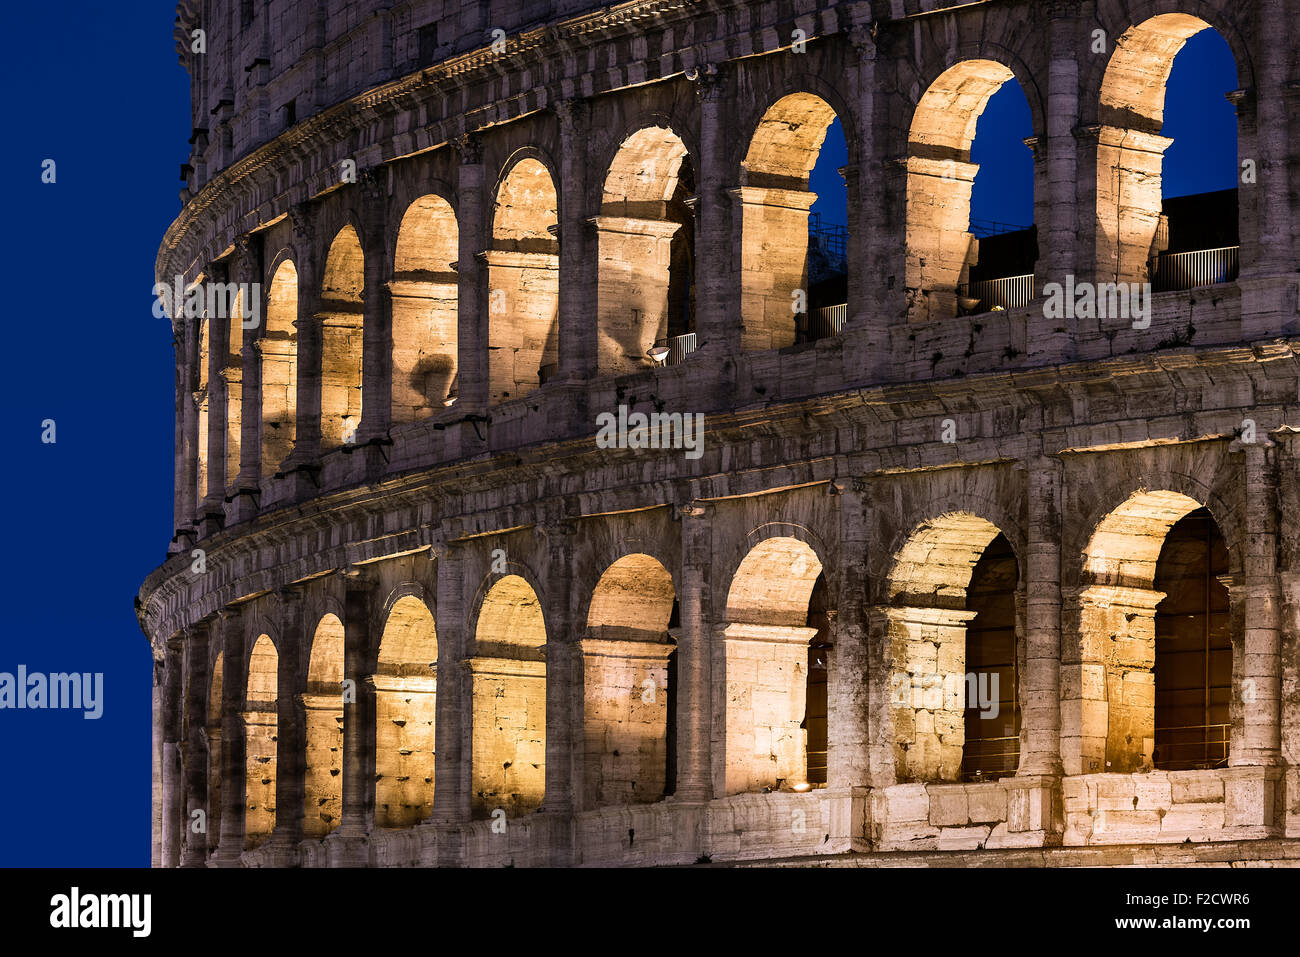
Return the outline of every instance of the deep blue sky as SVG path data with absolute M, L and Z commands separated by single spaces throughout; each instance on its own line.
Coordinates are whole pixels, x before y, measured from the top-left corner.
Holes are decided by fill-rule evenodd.
M 0 865 L 147 865 L 149 860 L 151 667 L 148 646 L 135 621 L 132 600 L 144 576 L 160 562 L 171 534 L 173 361 L 168 323 L 151 316 L 152 268 L 159 239 L 178 209 L 179 165 L 185 160 L 189 133 L 187 80 L 172 49 L 173 0 L 114 3 L 72 1 L 8 5 L 3 62 L 6 145 L 0 156 L 10 197 L 4 256 L 11 299 L 7 320 L 9 370 L 0 383 L 9 418 L 8 454 L 0 479 L 8 520 L 2 572 L 9 610 L 0 633 L 0 670 L 104 672 L 105 716 L 85 721 L 78 712 L 0 710 Z M 1180 138 L 1169 154 L 1171 195 L 1232 185 L 1235 166 L 1231 112 L 1221 93 L 1238 85 L 1197 39 L 1179 59 L 1167 122 Z M 1018 141 L 1030 132 L 1023 99 L 1014 88 L 991 103 L 979 135 L 1008 139 L 1021 150 L 985 166 L 976 187 L 976 216 L 1028 224 L 1027 153 Z M 845 160 L 842 134 L 832 130 L 812 187 L 828 195 Z M 831 220 L 844 222 L 842 193 L 823 201 Z M 57 444 L 41 444 L 41 422 L 56 420 Z M 57 183 L 40 182 L 42 160 L 57 161 Z M 1011 181 L 998 180 L 998 164 L 1011 170 Z

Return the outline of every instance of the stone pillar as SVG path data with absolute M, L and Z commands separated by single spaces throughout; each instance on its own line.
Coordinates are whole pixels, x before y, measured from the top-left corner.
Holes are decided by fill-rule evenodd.
M 739 311 L 739 287 L 736 273 L 738 249 L 735 240 L 731 200 L 727 193 L 727 138 L 731 136 L 731 93 L 721 67 L 703 63 L 687 71 L 687 77 L 695 82 L 700 104 L 700 167 L 697 178 L 698 203 L 697 238 L 695 256 L 697 341 L 701 352 L 725 357 L 738 355 L 740 349 L 741 321 Z
M 187 551 L 197 538 L 195 514 L 198 507 L 197 492 L 198 458 L 199 452 L 197 399 L 199 354 L 198 337 L 200 319 L 185 319 L 182 308 L 173 305 L 173 310 L 179 313 L 173 320 L 174 336 L 173 343 L 177 353 L 177 390 L 175 519 L 176 523 L 175 541 L 179 551 Z
M 827 723 L 828 743 L 826 800 L 831 830 L 829 853 L 868 849 L 869 834 L 868 789 L 870 784 L 869 751 L 870 672 L 865 601 L 868 587 L 867 556 L 870 545 L 866 509 L 870 488 L 864 480 L 834 481 L 839 525 L 839 558 L 833 614 L 829 613 L 831 647 L 828 652 Z
M 247 673 L 247 645 L 242 608 L 227 608 L 220 613 L 223 672 L 222 679 L 222 695 L 221 804 L 219 844 L 209 862 L 209 866 L 240 867 L 244 844 L 245 796 L 245 732 L 243 710 Z
M 682 542 L 682 568 L 679 613 L 681 636 L 678 648 L 678 780 L 674 795 L 676 800 L 684 802 L 703 802 L 713 798 L 711 747 L 712 727 L 711 658 L 711 597 L 710 586 L 712 551 L 711 504 L 693 502 L 681 508 Z
M 163 666 L 164 670 L 162 721 L 162 799 L 161 867 L 176 867 L 180 864 L 184 825 L 185 783 L 181 759 L 183 664 L 184 641 L 179 637 L 167 641 Z
M 1025 561 L 1025 614 L 1024 665 L 1018 692 L 1021 708 L 1021 751 L 1018 775 L 1061 775 L 1061 628 L 1061 467 L 1059 461 L 1046 457 L 1036 457 L 1027 464 L 1025 476 L 1028 506 L 1028 530 Z
M 437 633 L 440 664 L 435 723 L 436 753 L 433 822 L 446 831 L 470 819 L 470 768 L 469 731 L 471 702 L 468 691 L 468 680 L 463 669 L 443 666 L 444 662 L 459 662 L 466 657 L 470 638 L 468 618 L 469 612 L 464 593 L 464 545 L 450 543 L 435 547 L 437 583 Z M 453 861 L 459 859 L 458 845 L 451 855 Z M 439 863 L 445 863 L 440 847 Z
M 745 352 L 785 348 L 795 342 L 797 321 L 807 322 L 808 314 L 805 283 L 809 212 L 817 197 L 810 191 L 743 186 L 729 191 L 735 200 L 740 232 L 740 290 L 742 323 L 741 350 Z M 804 307 L 797 317 L 795 292 L 803 290 Z
M 978 165 L 954 159 L 941 160 L 910 156 L 906 159 L 906 292 L 909 299 L 908 316 L 913 323 L 950 318 L 957 316 L 958 285 L 968 281 L 970 268 L 977 260 L 978 244 L 969 230 L 970 200 Z
M 547 633 L 546 656 L 546 775 L 543 810 L 559 814 L 572 812 L 575 783 L 573 779 L 575 738 L 574 729 L 575 713 L 579 713 L 574 696 L 574 673 L 577 668 L 578 649 L 574 632 L 572 597 L 573 540 L 575 529 L 571 523 L 561 522 L 543 525 L 540 530 L 545 536 L 547 565 L 545 583 L 545 613 Z
M 163 823 L 165 815 L 164 780 L 164 725 L 165 719 L 163 650 L 155 642 L 152 648 L 153 672 L 151 703 L 152 721 L 151 752 L 151 867 L 162 867 L 164 859 L 163 848 Z
M 596 231 L 597 260 L 601 263 L 597 297 L 597 327 L 600 331 L 597 363 L 600 375 L 630 373 L 653 365 L 646 352 L 658 341 L 668 335 L 668 292 L 672 237 L 682 226 L 673 221 L 602 215 L 591 219 Z
M 1246 544 L 1242 570 L 1245 605 L 1244 655 L 1242 661 L 1242 746 L 1230 755 L 1231 766 L 1274 766 L 1280 764 L 1280 700 L 1281 666 L 1280 620 L 1281 600 L 1277 564 L 1277 483 L 1272 461 L 1277 449 L 1269 439 L 1240 446 L 1244 453 Z
M 188 631 L 185 644 L 185 719 L 186 731 L 184 751 L 185 799 L 181 867 L 200 867 L 205 864 L 209 842 L 208 771 L 208 744 L 205 729 L 207 718 L 209 675 L 209 623 L 201 620 Z
M 1250 341 L 1296 331 L 1296 263 L 1292 231 L 1293 208 L 1290 193 L 1291 138 L 1288 96 L 1288 54 L 1295 11 L 1283 0 L 1261 0 L 1256 9 L 1256 21 L 1266 33 L 1258 48 L 1256 87 L 1237 99 L 1239 130 L 1240 257 L 1243 341 Z M 1254 177 L 1246 178 L 1240 165 L 1248 162 L 1254 165 Z
M 902 282 L 888 283 L 882 254 L 886 247 L 882 200 L 879 190 L 880 159 L 876 156 L 876 72 L 877 48 L 869 26 L 860 23 L 850 30 L 849 39 L 857 55 L 857 71 L 851 74 L 857 108 L 855 153 L 842 171 L 846 184 L 848 198 L 847 223 L 848 313 L 844 333 L 846 374 L 862 382 L 876 381 L 887 365 L 889 314 L 888 301 L 891 296 L 899 301 L 892 312 L 901 312 Z
M 363 343 L 361 423 L 356 436 L 356 443 L 387 442 L 392 410 L 393 341 L 391 292 L 387 282 L 391 272 L 387 240 L 388 188 L 386 167 L 364 169 L 359 177 L 362 216 L 364 277 L 363 300 Z M 382 458 L 374 464 L 382 467 Z
M 303 837 L 306 782 L 306 716 L 302 700 L 306 689 L 305 646 L 309 640 L 304 619 L 302 593 L 288 587 L 279 592 L 276 730 L 275 826 L 265 846 L 265 859 L 273 866 L 284 867 L 300 864 L 299 847 Z
M 654 638 L 650 633 L 620 634 L 620 629 L 602 628 L 587 634 L 578 642 L 582 660 L 581 681 L 582 706 L 576 715 L 582 722 L 583 751 L 580 800 L 580 810 L 653 802 L 661 798 L 665 790 L 668 659 L 675 649 L 665 634 Z
M 229 267 L 232 281 L 248 284 L 249 294 L 257 299 L 257 325 L 243 328 L 240 358 L 240 453 L 239 468 L 226 512 L 227 525 L 249 520 L 257 514 L 259 505 L 261 472 L 261 365 L 256 343 L 264 333 L 267 308 L 267 291 L 263 282 L 260 239 L 244 234 L 236 239 L 234 256 Z M 245 304 L 245 324 L 249 309 Z
M 1073 132 L 1079 121 L 1079 67 L 1081 46 L 1087 34 L 1080 29 L 1078 0 L 1057 0 L 1044 5 L 1048 24 L 1048 42 L 1050 57 L 1044 134 L 1034 144 L 1035 176 L 1035 219 L 1038 225 L 1039 257 L 1035 270 L 1035 296 L 1040 296 L 1047 283 L 1065 284 L 1070 274 L 1082 279 L 1078 261 L 1081 209 L 1076 191 L 1079 184 L 1078 145 Z M 1040 314 L 1031 318 L 1028 338 L 1030 359 L 1036 363 L 1051 364 L 1067 360 L 1072 350 L 1072 319 L 1049 320 Z
M 322 329 L 320 319 L 317 314 L 320 298 L 321 265 L 318 261 L 320 254 L 316 244 L 316 212 L 309 204 L 297 204 L 291 210 L 298 275 L 298 317 L 294 324 L 297 338 L 296 406 L 294 451 L 280 468 L 285 472 L 317 469 L 321 446 Z M 315 490 L 314 482 L 299 487 L 299 494 L 309 494 Z
M 228 354 L 231 317 L 219 315 L 229 310 L 218 307 L 214 313 L 207 316 L 208 342 L 206 468 L 206 487 L 199 505 L 200 535 L 206 537 L 220 530 L 224 521 L 227 403 L 224 373 Z M 211 262 L 204 268 L 205 288 L 225 281 L 226 267 Z
M 574 393 L 585 401 L 586 385 L 596 374 L 596 336 L 591 325 L 591 304 L 597 301 L 598 260 L 591 245 L 586 205 L 590 125 L 590 103 L 583 98 L 557 102 L 553 108 L 558 119 L 561 147 L 560 206 L 559 356 L 561 381 L 580 386 Z M 585 409 L 579 413 L 585 418 Z
M 1103 125 L 1086 130 L 1084 149 L 1095 136 L 1096 149 L 1091 171 L 1081 163 L 1080 178 L 1095 181 L 1095 221 L 1096 237 L 1095 282 L 1147 283 L 1150 278 L 1149 264 L 1162 210 L 1162 176 L 1164 153 L 1173 141 L 1169 138 L 1132 129 Z M 1100 327 L 1077 330 L 1083 336 L 1100 334 Z
M 460 160 L 457 189 L 457 204 L 459 252 L 456 268 L 459 277 L 458 292 L 458 349 L 457 402 L 454 408 L 460 425 L 454 428 L 449 423 L 447 441 L 452 442 L 451 455 L 466 455 L 480 449 L 486 436 L 485 427 L 480 420 L 486 417 L 490 389 L 489 366 L 488 318 L 485 307 L 486 267 L 479 254 L 487 248 L 489 233 L 484 223 L 485 186 L 481 143 L 475 134 L 465 134 L 453 142 Z
M 490 294 L 487 319 L 489 406 L 537 390 L 541 383 L 541 368 L 558 354 L 558 329 L 552 321 L 551 313 L 559 283 L 559 257 L 553 253 L 494 250 L 484 251 L 478 259 L 484 264 Z
M 373 618 L 373 586 L 363 574 L 345 575 L 344 662 L 344 741 L 342 799 L 342 818 L 339 826 L 326 838 L 331 866 L 365 866 L 369 861 L 368 836 L 373 826 L 375 774 L 375 732 L 374 687 L 369 679 L 374 658 Z

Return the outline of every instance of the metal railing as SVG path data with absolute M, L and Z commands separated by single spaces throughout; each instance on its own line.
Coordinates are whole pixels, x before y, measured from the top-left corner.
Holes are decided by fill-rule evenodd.
M 977 303 L 964 310 L 970 314 L 991 311 L 995 309 L 1009 309 L 1027 305 L 1034 299 L 1035 274 L 1030 274 L 959 284 L 957 290 L 958 296 L 966 299 L 977 300 Z
M 815 213 L 810 216 L 809 225 L 810 234 L 816 237 L 823 250 L 827 255 L 841 260 L 845 258 L 847 253 L 847 227 L 823 223 L 820 214 Z
M 1239 274 L 1239 245 L 1179 253 L 1160 253 L 1152 282 L 1153 291 L 1159 292 L 1191 289 L 1199 287 L 1235 281 Z
M 1208 724 L 1200 725 L 1157 728 L 1154 762 L 1160 770 L 1189 770 L 1227 767 L 1228 760 L 1230 724 Z
M 968 232 L 980 239 L 1007 233 L 1023 231 L 1031 227 L 981 219 L 970 219 Z
M 666 365 L 673 365 L 680 362 L 697 348 L 697 342 L 696 333 L 692 332 L 683 335 L 669 338 L 667 344 L 670 351 L 666 361 Z
M 810 341 L 827 338 L 837 335 L 842 331 L 847 318 L 847 304 L 839 304 L 815 309 L 806 317 L 807 325 L 807 336 Z
M 995 738 L 967 739 L 964 746 L 962 769 L 963 780 L 969 781 L 992 780 L 1002 776 L 1013 774 L 1018 770 L 1020 735 Z
M 809 783 L 817 784 L 826 782 L 828 767 L 828 751 L 806 751 L 807 769 L 807 779 Z

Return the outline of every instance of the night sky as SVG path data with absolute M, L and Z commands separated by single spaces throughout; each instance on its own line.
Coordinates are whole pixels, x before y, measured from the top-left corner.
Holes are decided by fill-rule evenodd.
M 168 322 L 151 316 L 154 259 L 163 231 L 178 211 L 179 165 L 188 158 L 188 81 L 173 52 L 173 0 L 110 3 L 71 0 L 61 3 L 9 4 L 3 67 L 6 145 L 0 156 L 11 198 L 3 262 L 15 300 L 7 314 L 10 372 L 0 380 L 9 419 L 9 454 L 0 480 L 10 516 L 3 571 L 9 611 L 0 636 L 0 670 L 104 672 L 104 717 L 89 722 L 77 711 L 0 711 L 0 865 L 148 865 L 150 849 L 150 653 L 131 606 L 143 578 L 162 561 L 172 530 L 172 354 Z M 1166 133 L 1177 138 L 1166 162 L 1168 196 L 1233 186 L 1236 177 L 1233 114 L 1222 93 L 1238 85 L 1226 43 L 1209 32 L 1191 41 L 1177 63 L 1168 104 Z M 975 158 L 983 164 L 974 195 L 975 217 L 1025 225 L 1032 221 L 1028 108 L 1013 83 L 992 100 L 979 127 Z M 844 198 L 836 168 L 845 162 L 842 134 L 831 131 L 812 186 L 824 195 L 817 208 L 830 221 L 844 223 Z M 41 443 L 42 421 L 56 421 L 56 444 Z M 42 161 L 56 161 L 56 183 L 41 183 Z

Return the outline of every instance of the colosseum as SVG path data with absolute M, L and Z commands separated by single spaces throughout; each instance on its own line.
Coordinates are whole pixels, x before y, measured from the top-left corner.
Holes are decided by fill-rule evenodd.
M 175 347 L 175 537 L 135 601 L 153 652 L 154 866 L 509 866 L 1300 863 L 1300 27 L 1290 0 L 926 0 L 181 0 L 174 37 L 191 82 L 192 132 L 179 213 L 163 239 L 154 271 Z M 1165 93 L 1175 56 L 1207 29 L 1231 49 L 1240 183 L 1224 203 L 1202 202 L 1211 239 L 1190 239 L 1162 194 Z M 1029 255 L 974 229 L 972 140 L 987 103 L 1012 81 L 1028 103 L 1034 222 Z M 832 125 L 843 131 L 846 228 L 818 228 L 810 179 Z

